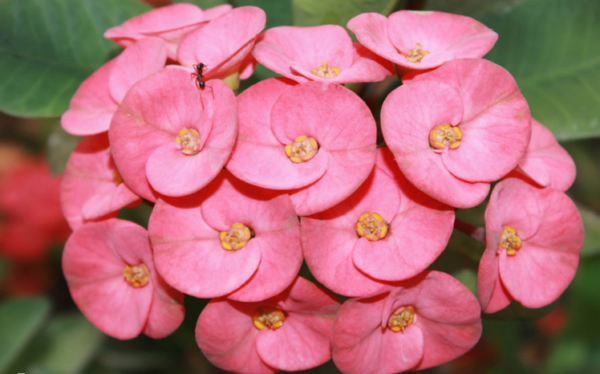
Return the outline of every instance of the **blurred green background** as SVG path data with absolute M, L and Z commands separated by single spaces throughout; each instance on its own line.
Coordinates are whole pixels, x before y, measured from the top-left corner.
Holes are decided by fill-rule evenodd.
M 267 27 L 285 25 L 308 26 L 330 23 L 344 25 L 351 17 L 364 12 L 390 13 L 402 9 L 437 10 L 472 16 L 498 32 L 500 40 L 486 58 L 501 65 L 513 74 L 530 105 L 533 116 L 550 129 L 575 160 L 578 171 L 577 180 L 568 193 L 579 207 L 585 223 L 586 238 L 577 275 L 566 293 L 551 306 L 537 310 L 528 310 L 516 304 L 494 315 L 484 315 L 482 341 L 468 354 L 450 363 L 425 371 L 435 373 L 600 373 L 600 177 L 600 0 L 218 0 L 172 0 L 176 2 L 193 2 L 204 8 L 224 3 L 236 6 L 251 5 L 263 8 L 267 14 Z M 78 85 L 96 69 L 120 51 L 120 47 L 102 38 L 103 31 L 155 6 L 168 4 L 168 0 L 124 0 L 0 0 L 0 186 L 16 159 L 45 159 L 56 176 L 63 171 L 69 154 L 79 139 L 62 132 L 59 121 Z M 49 241 L 47 251 L 33 261 L 13 258 L 0 242 L 0 373 L 54 374 L 199 373 L 217 373 L 222 372 L 206 361 L 194 341 L 194 329 L 197 318 L 207 301 L 185 296 L 186 318 L 182 326 L 170 337 L 156 341 L 143 336 L 130 341 L 119 341 L 103 335 L 84 318 L 72 302 L 60 269 L 61 240 Z M 431 268 L 449 272 L 475 291 L 478 260 L 484 246 L 456 231 L 447 249 Z M 356 85 L 350 87 L 362 96 L 378 118 L 382 100 L 401 82 L 394 77 L 380 83 Z M 124 209 L 119 216 L 146 226 L 151 207 L 143 205 L 134 209 Z M 483 225 L 484 206 L 457 211 L 457 217 L 476 225 Z M 241 90 L 274 74 L 259 66 L 251 79 L 242 83 Z M 10 216 L 0 211 L 0 236 L 6 234 Z M 334 365 L 330 362 L 310 373 L 336 373 Z M 301 275 L 315 281 L 304 266 Z M 30 197 L 35 204 L 36 193 Z

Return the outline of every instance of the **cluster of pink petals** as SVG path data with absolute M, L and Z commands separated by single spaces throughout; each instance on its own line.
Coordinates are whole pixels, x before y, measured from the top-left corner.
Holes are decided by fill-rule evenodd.
M 107 131 L 110 126 L 111 119 L 128 91 L 136 82 L 152 73 L 162 69 L 165 65 L 167 58 L 167 48 L 164 42 L 157 38 L 146 38 L 132 44 L 117 57 L 106 63 L 81 84 L 71 101 L 70 106 L 61 119 L 62 126 L 65 131 L 71 134 L 80 136 L 97 134 Z
M 182 3 L 167 6 L 150 11 L 130 19 L 121 25 L 109 29 L 104 33 L 104 37 L 112 40 L 121 46 L 127 47 L 139 40 L 149 37 L 157 37 L 163 40 L 167 45 L 169 58 L 173 60 L 177 60 L 177 49 L 183 37 L 193 30 L 199 29 L 208 24 L 209 21 L 231 10 L 231 5 L 226 4 L 203 10 L 197 6 L 192 4 Z
M 69 159 L 62 187 L 62 208 L 73 230 L 63 254 L 63 268 L 73 298 L 86 317 L 104 333 L 125 340 L 143 333 L 153 338 L 166 337 L 183 321 L 183 293 L 200 298 L 213 298 L 200 315 L 196 330 L 196 342 L 209 361 L 223 370 L 244 373 L 308 370 L 332 358 L 343 373 L 391 373 L 429 368 L 457 358 L 473 347 L 482 335 L 480 313 L 498 311 L 515 299 L 527 307 L 542 307 L 556 299 L 575 276 L 584 230 L 576 207 L 563 192 L 575 181 L 574 162 L 547 129 L 531 118 L 528 106 L 513 77 L 497 64 L 481 59 L 493 46 L 499 35 L 469 17 L 436 12 L 397 12 L 387 17 L 372 13 L 356 16 L 347 25 L 361 43 L 355 43 L 341 26 L 279 27 L 264 31 L 267 16 L 261 8 L 221 6 L 205 10 L 190 4 L 176 4 L 149 11 L 107 31 L 104 35 L 127 49 L 103 66 L 80 86 L 62 120 L 63 129 L 72 134 L 86 135 Z M 472 208 L 486 199 L 492 183 L 504 178 L 493 191 L 486 213 L 486 249 L 479 268 L 479 300 L 462 284 L 448 274 L 426 270 L 443 252 L 453 231 L 456 208 Z M 377 124 L 370 108 L 345 83 L 378 82 L 394 74 L 394 67 L 404 82 L 382 103 L 381 128 L 387 147 L 377 148 Z M 142 199 L 155 202 L 146 232 L 141 226 L 114 218 L 120 209 L 138 204 Z M 262 81 L 235 95 L 240 80 L 251 76 L 257 62 L 283 76 Z M 338 294 L 353 297 L 341 306 L 333 295 L 298 276 L 304 258 L 315 279 Z
M 278 27 L 267 30 L 261 36 L 252 53 L 257 61 L 266 67 L 286 77 L 301 83 L 311 81 L 323 81 L 333 83 L 377 82 L 394 74 L 393 66 L 387 61 L 375 55 L 358 43 L 353 43 L 347 31 L 339 25 L 323 25 L 312 27 Z
M 289 196 L 249 186 L 224 171 L 202 193 L 179 199 L 158 199 L 151 216 L 149 227 L 157 268 L 168 283 L 184 293 L 203 298 L 226 296 L 231 299 L 247 302 L 259 301 L 280 293 L 292 283 L 299 271 L 302 261 L 302 253 L 299 222 Z M 253 231 L 254 235 L 243 248 L 236 250 L 226 250 L 222 245 L 221 232 L 227 232 L 235 223 L 241 223 Z
M 557 190 L 562 191 L 568 190 L 575 181 L 576 173 L 575 163 L 566 150 L 559 145 L 554 136 L 547 128 L 536 120 L 532 118 L 532 129 L 531 140 L 525 154 L 519 163 L 517 168 L 517 172 L 528 177 L 540 186 L 545 187 L 549 186 Z
M 479 303 L 473 294 L 460 282 L 447 274 L 435 271 L 426 271 L 415 277 L 385 289 L 381 293 L 362 298 L 348 300 L 342 306 L 335 320 L 332 333 L 333 359 L 336 365 L 343 373 L 378 374 L 396 373 L 401 371 L 426 369 L 457 358 L 469 350 L 478 342 L 482 332 Z M 413 307 L 414 311 L 414 320 L 401 331 L 392 331 L 388 326 L 388 320 L 393 312 L 403 306 Z
M 182 196 L 191 194 L 201 189 L 217 176 L 227 161 L 234 145 L 237 133 L 237 118 L 236 101 L 233 91 L 221 80 L 207 81 L 205 90 L 198 90 L 186 71 L 179 69 L 165 69 L 149 76 L 131 88 L 113 118 L 109 133 L 111 148 L 115 162 L 126 184 L 138 195 L 154 202 L 159 194 L 170 196 Z M 183 129 L 194 130 L 199 136 L 195 143 L 195 154 L 185 154 L 177 139 Z
M 452 233 L 454 220 L 454 210 L 440 203 L 419 191 L 404 178 L 393 161 L 393 157 L 387 148 L 379 148 L 376 166 L 370 176 L 352 196 L 329 210 L 312 216 L 302 217 L 301 223 L 304 254 L 308 265 L 313 275 L 322 283 L 336 293 L 348 296 L 365 296 L 380 291 L 386 287 L 390 281 L 397 281 L 411 278 L 426 269 L 443 251 Z M 356 225 L 360 215 L 372 212 L 379 213 L 389 225 L 388 234 L 378 241 L 371 241 L 363 237 L 359 238 L 356 231 Z
M 492 313 L 507 307 L 512 300 L 516 300 L 526 307 L 539 308 L 550 304 L 561 295 L 573 279 L 579 263 L 579 253 L 583 244 L 584 232 L 582 220 L 577 208 L 565 193 L 551 188 L 540 188 L 516 178 L 509 178 L 497 184 L 494 189 L 485 213 L 486 231 L 486 249 L 480 262 L 478 278 L 478 293 L 483 312 Z M 515 254 L 509 255 L 507 249 L 502 246 L 505 227 L 514 228 L 521 243 Z
M 238 96 L 239 114 L 239 133 L 235 148 L 226 167 L 232 174 L 248 183 L 264 188 L 288 191 L 296 209 L 296 213 L 301 216 L 313 214 L 332 207 L 347 198 L 365 181 L 372 169 L 376 158 L 376 125 L 370 110 L 356 94 L 340 85 L 317 82 L 309 82 L 298 85 L 291 81 L 280 78 L 273 78 L 257 83 Z M 285 153 L 285 144 L 291 144 L 300 136 L 313 137 L 320 147 L 314 158 L 302 163 L 293 163 Z
M 361 44 L 378 55 L 407 70 L 421 70 L 435 68 L 448 61 L 463 58 L 480 58 L 490 51 L 499 37 L 496 33 L 479 22 L 469 17 L 441 12 L 397 11 L 388 17 L 375 13 L 366 13 L 356 16 L 348 22 L 347 27 L 354 33 Z M 411 50 L 417 53 L 420 48 L 424 53 L 420 56 L 411 59 Z
M 382 131 L 387 144 L 392 151 L 401 170 L 414 185 L 437 200 L 458 208 L 470 208 L 482 202 L 488 194 L 490 183 L 503 177 L 516 167 L 526 151 L 531 135 L 531 120 L 529 108 L 514 79 L 507 71 L 491 62 L 479 59 L 452 60 L 432 71 L 412 76 L 386 98 L 382 110 Z M 459 147 L 452 149 L 448 146 L 436 153 L 430 144 L 430 134 L 434 128 L 445 125 L 460 129 L 462 136 Z
M 61 186 L 61 200 L 63 213 L 72 229 L 76 229 L 84 223 L 88 221 L 112 217 L 116 217 L 118 210 L 127 206 L 134 206 L 141 203 L 141 199 L 136 195 L 124 184 L 111 156 L 107 134 L 103 133 L 84 138 L 75 149 L 69 158 Z
M 297 277 L 288 288 L 274 297 L 255 303 L 245 303 L 224 299 L 212 299 L 200 315 L 196 329 L 196 339 L 200 348 L 209 361 L 223 370 L 240 373 L 274 373 L 281 370 L 290 371 L 306 370 L 320 365 L 331 359 L 330 335 L 334 319 L 339 308 L 339 303 L 335 297 L 301 277 Z M 281 327 L 275 330 L 267 328 L 260 330 L 253 325 L 253 314 L 261 307 L 277 308 L 285 313 L 285 319 Z
M 99 222 L 87 223 L 75 231 L 66 243 L 62 262 L 64 274 L 74 301 L 86 317 L 99 329 L 110 336 L 120 339 L 131 339 L 142 333 L 156 339 L 170 335 L 182 323 L 184 315 L 183 295 L 167 285 L 155 269 L 152 251 L 146 230 L 131 222 L 112 218 Z M 124 275 L 124 269 L 128 266 L 139 266 L 143 264 L 150 273 L 146 285 L 135 287 L 126 281 Z

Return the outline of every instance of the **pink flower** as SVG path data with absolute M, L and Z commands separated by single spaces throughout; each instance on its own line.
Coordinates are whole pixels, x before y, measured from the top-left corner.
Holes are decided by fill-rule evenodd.
M 289 197 L 248 185 L 235 179 L 227 171 L 223 171 L 206 189 L 199 194 L 179 199 L 158 199 L 150 219 L 149 228 L 158 270 L 168 283 L 183 292 L 199 298 L 219 297 L 226 295 L 231 299 L 247 302 L 260 301 L 280 293 L 292 283 L 299 271 L 302 261 L 299 223 Z
M 106 133 L 84 138 L 75 149 L 69 158 L 61 187 L 61 203 L 63 212 L 72 229 L 76 229 L 86 221 L 93 220 L 108 216 L 115 217 L 120 208 L 141 203 L 141 199 L 130 190 L 124 183 L 115 165 L 110 152 L 108 137 Z
M 191 194 L 203 188 L 221 171 L 231 152 L 237 135 L 237 118 L 236 101 L 233 91 L 221 80 L 208 81 L 204 90 L 198 89 L 187 71 L 179 69 L 164 69 L 142 80 L 131 88 L 114 116 L 109 133 L 111 148 L 115 162 L 126 184 L 138 195 L 155 202 L 158 193 L 170 196 L 183 196 Z
M 152 252 L 146 230 L 133 223 L 117 219 L 109 219 L 104 221 L 87 223 L 75 231 L 68 240 L 63 253 L 62 267 L 73 299 L 85 316 L 99 329 L 108 335 L 120 339 L 132 339 L 142 332 L 148 336 L 156 339 L 166 337 L 178 328 L 184 318 L 183 295 L 168 286 L 155 270 Z
M 231 10 L 233 6 L 226 4 L 203 10 L 196 5 L 183 3 L 181 4 L 175 4 L 152 10 L 130 19 L 121 25 L 109 29 L 104 33 L 104 37 L 112 40 L 121 46 L 126 47 L 137 41 L 150 36 L 154 36 L 162 39 L 167 45 L 169 58 L 173 60 L 177 60 L 177 52 L 178 46 L 185 35 L 194 30 L 202 28 L 211 20 Z
M 532 131 L 531 140 L 524 156 L 521 160 L 516 170 L 519 173 L 528 177 L 540 186 L 544 187 L 549 186 L 560 191 L 565 191 L 569 189 L 575 180 L 576 174 L 576 168 L 573 160 L 563 147 L 561 147 L 550 130 L 549 130 L 536 120 L 532 118 Z
M 493 313 L 506 307 L 514 299 L 529 308 L 539 308 L 551 303 L 559 297 L 569 285 L 577 270 L 580 250 L 583 244 L 584 232 L 582 220 L 575 204 L 562 192 L 549 188 L 537 188 L 517 178 L 509 178 L 497 184 L 494 189 L 485 213 L 486 231 L 486 249 L 480 262 L 478 278 L 478 293 L 483 312 Z
M 386 282 L 402 280 L 413 277 L 427 268 L 445 248 L 453 230 L 454 210 L 440 203 L 419 191 L 402 176 L 388 148 L 380 148 L 376 165 L 370 176 L 352 196 L 327 211 L 301 219 L 303 248 L 307 263 L 313 275 L 328 288 L 337 293 L 349 296 L 363 296 L 380 291 L 387 286 Z
M 239 95 L 240 127 L 237 143 L 227 167 L 234 175 L 248 183 L 265 188 L 280 190 L 291 190 L 290 195 L 298 215 L 309 215 L 328 209 L 349 197 L 364 181 L 372 170 L 376 157 L 376 124 L 369 108 L 356 94 L 340 85 L 321 82 L 309 82 L 297 85 L 286 79 L 276 78 L 266 80 L 254 85 Z
M 348 22 L 347 26 L 356 36 L 360 43 L 373 52 L 407 70 L 421 70 L 435 68 L 450 60 L 464 58 L 480 58 L 490 51 L 498 37 L 496 33 L 479 22 L 469 17 L 440 12 L 397 11 L 388 17 L 375 13 L 366 13 L 356 16 Z
M 394 74 L 392 65 L 369 51 L 358 43 L 353 43 L 346 30 L 340 26 L 334 25 L 324 25 L 313 27 L 278 27 L 267 30 L 261 36 L 253 51 L 254 57 L 262 64 L 268 68 L 286 77 L 301 83 L 309 81 L 323 81 L 334 83 L 376 82 Z
M 112 117 L 129 89 L 134 84 L 139 80 L 164 67 L 167 57 L 166 45 L 159 38 L 146 38 L 129 46 L 117 57 L 107 62 L 82 83 L 71 100 L 69 110 L 62 115 L 61 123 L 64 130 L 71 134 L 81 136 L 97 134 L 108 131 Z
M 428 195 L 456 208 L 468 208 L 480 204 L 488 194 L 490 183 L 504 177 L 517 165 L 524 154 L 530 139 L 531 130 L 529 107 L 511 75 L 501 67 L 485 60 L 475 59 L 449 61 L 437 69 L 414 76 L 389 95 L 384 102 L 381 115 L 383 135 L 404 175 L 416 186 Z
M 332 326 L 339 304 L 335 297 L 301 277 L 297 277 L 291 286 L 275 297 L 256 303 L 244 303 L 223 299 L 212 299 L 200 315 L 196 329 L 196 340 L 202 351 L 209 361 L 221 369 L 238 373 L 274 373 L 281 370 L 290 371 L 306 370 L 320 365 L 331 359 L 330 335 Z
M 332 333 L 333 359 L 337 367 L 344 373 L 378 374 L 395 373 L 408 370 L 419 370 L 442 364 L 460 356 L 472 348 L 479 340 L 481 333 L 480 308 L 474 295 L 461 283 L 447 274 L 435 271 L 427 271 L 414 278 L 401 283 L 396 287 L 390 287 L 383 293 L 365 298 L 351 299 L 343 304 L 335 320 Z
M 246 6 L 233 9 L 215 19 L 201 29 L 197 29 L 190 33 L 182 40 L 178 52 L 178 59 L 181 65 L 189 68 L 201 62 L 205 65 L 204 74 L 205 79 L 232 79 L 238 84 L 237 73 L 240 79 L 246 79 L 252 74 L 256 63 L 250 54 L 254 46 L 257 35 L 266 27 L 266 15 L 262 9 L 251 6 Z

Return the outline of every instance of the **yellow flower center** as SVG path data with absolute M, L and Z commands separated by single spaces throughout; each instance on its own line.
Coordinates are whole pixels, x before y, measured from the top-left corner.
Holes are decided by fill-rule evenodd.
M 429 136 L 429 141 L 430 145 L 434 150 L 438 150 L 440 151 L 447 147 L 451 149 L 455 149 L 460 146 L 460 141 L 462 138 L 462 133 L 458 126 L 452 126 L 448 124 L 437 126 L 431 130 Z
M 416 43 L 416 47 L 414 49 L 410 49 L 407 54 L 405 54 L 401 52 L 401 55 L 411 62 L 421 62 L 421 61 L 429 52 L 422 49 L 423 47 L 420 43 Z
M 220 233 L 220 237 L 221 243 L 223 248 L 229 251 L 236 251 L 242 249 L 252 237 L 251 229 L 243 224 L 239 223 L 234 223 L 228 231 L 224 231 Z
M 514 256 L 521 247 L 522 245 L 522 240 L 516 233 L 518 232 L 513 228 L 508 226 L 504 226 L 501 234 L 501 238 L 498 250 L 502 250 L 502 249 L 506 250 L 507 255 Z
M 148 284 L 150 272 L 146 265 L 142 263 L 142 264 L 134 266 L 127 265 L 123 271 L 123 276 L 125 280 L 133 287 L 138 288 L 143 287 Z
M 175 140 L 175 141 L 181 148 L 182 153 L 189 155 L 194 155 L 199 153 L 200 143 L 200 136 L 198 132 L 193 129 L 189 129 L 184 127 L 179 133 Z
M 286 316 L 284 312 L 280 310 L 275 308 L 265 307 L 260 307 L 253 315 L 253 321 L 254 325 L 257 329 L 261 330 L 267 327 L 273 330 L 280 328 L 285 320 Z
M 401 306 L 395 310 L 390 316 L 387 323 L 388 328 L 395 332 L 404 331 L 406 327 L 414 322 L 415 314 L 415 309 L 411 306 Z
M 285 146 L 285 150 L 286 154 L 291 161 L 295 163 L 299 163 L 306 162 L 313 158 L 317 153 L 319 149 L 318 144 L 314 138 L 305 136 L 301 136 L 296 138 L 294 142 Z
M 358 235 L 367 239 L 371 241 L 377 241 L 384 238 L 388 232 L 389 226 L 387 222 L 377 213 L 363 213 L 359 218 L 356 224 L 356 230 Z
M 330 79 L 337 77 L 340 73 L 340 69 L 337 67 L 333 67 L 333 68 L 329 66 L 328 62 L 324 62 L 319 68 L 313 68 L 312 71 L 313 75 L 317 76 L 321 78 Z

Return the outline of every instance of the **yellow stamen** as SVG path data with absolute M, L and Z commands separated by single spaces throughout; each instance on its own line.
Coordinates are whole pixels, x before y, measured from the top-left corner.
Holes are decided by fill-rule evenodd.
M 301 136 L 295 139 L 294 143 L 285 145 L 285 150 L 286 154 L 291 161 L 295 163 L 299 163 L 306 162 L 313 158 L 317 153 L 319 149 L 318 144 L 314 138 L 305 136 Z
M 406 327 L 414 322 L 415 316 L 415 309 L 411 306 L 401 306 L 395 310 L 390 316 L 387 323 L 388 328 L 395 332 L 404 331 Z
M 150 272 L 146 265 L 142 263 L 142 264 L 134 266 L 130 266 L 128 265 L 124 268 L 123 272 L 123 276 L 125 280 L 133 287 L 137 288 L 144 287 L 149 281 L 149 276 Z
M 408 54 L 400 53 L 401 55 L 411 62 L 421 62 L 421 61 L 424 57 L 430 53 L 430 52 L 426 51 L 422 49 L 423 47 L 420 43 L 416 43 L 416 47 L 413 49 L 408 50 Z
M 280 328 L 283 324 L 285 320 L 286 316 L 284 312 L 280 310 L 275 308 L 265 307 L 260 307 L 253 315 L 253 323 L 257 329 L 261 330 L 267 327 L 273 330 Z
M 384 238 L 388 231 L 389 226 L 382 216 L 377 213 L 363 213 L 359 218 L 356 224 L 356 231 L 359 236 L 367 239 L 371 241 L 377 241 Z
M 252 237 L 252 233 L 250 229 L 243 224 L 239 223 L 234 223 L 228 231 L 224 231 L 220 233 L 220 237 L 221 243 L 223 248 L 229 251 L 236 251 L 242 249 Z
M 182 153 L 189 155 L 194 155 L 199 153 L 200 143 L 200 136 L 198 132 L 193 129 L 189 129 L 184 127 L 179 133 L 175 140 L 176 144 L 180 145 Z
M 521 247 L 522 245 L 522 240 L 517 234 L 517 230 L 509 226 L 504 226 L 501 235 L 501 239 L 499 245 L 498 250 L 502 250 L 502 249 L 506 250 L 507 256 L 514 256 Z
M 313 75 L 317 76 L 321 78 L 330 79 L 337 77 L 340 73 L 340 69 L 337 67 L 329 67 L 329 66 L 328 62 L 324 62 L 319 68 L 313 68 L 312 71 Z
M 440 151 L 447 147 L 451 149 L 455 149 L 459 147 L 462 136 L 462 132 L 458 126 L 452 126 L 448 124 L 444 124 L 446 125 L 435 126 L 431 131 L 429 135 L 429 142 L 431 147 L 436 151 Z

